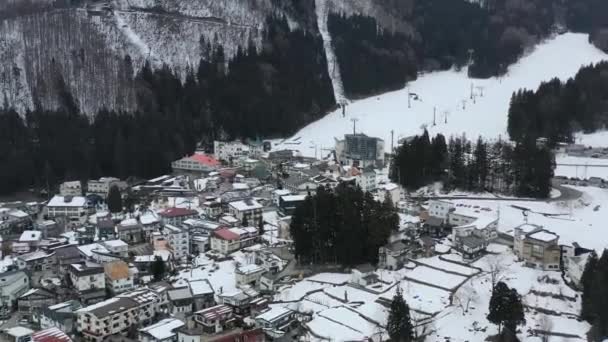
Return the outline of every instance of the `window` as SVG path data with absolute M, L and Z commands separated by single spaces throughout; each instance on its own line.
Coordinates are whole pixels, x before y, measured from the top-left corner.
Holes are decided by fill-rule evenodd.
M 538 257 L 542 257 L 543 255 L 543 247 L 539 245 L 532 245 L 532 255 Z

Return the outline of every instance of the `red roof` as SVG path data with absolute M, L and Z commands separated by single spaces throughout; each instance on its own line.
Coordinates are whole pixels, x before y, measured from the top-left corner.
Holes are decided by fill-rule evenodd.
M 189 216 L 196 215 L 199 213 L 195 210 L 194 210 L 183 208 L 179 208 L 173 207 L 165 210 L 159 213 L 162 217 L 174 217 Z
M 215 236 L 221 239 L 226 240 L 237 240 L 241 237 L 239 235 L 225 228 L 220 228 L 222 229 L 218 229 L 213 232 Z
M 72 339 L 62 331 L 55 327 L 50 328 L 39 331 L 32 334 L 32 341 L 35 342 L 72 342 Z
M 214 167 L 216 166 L 220 166 L 220 162 L 212 157 L 209 156 L 205 154 L 199 153 L 195 153 L 190 157 L 188 158 L 206 166 L 210 166 Z

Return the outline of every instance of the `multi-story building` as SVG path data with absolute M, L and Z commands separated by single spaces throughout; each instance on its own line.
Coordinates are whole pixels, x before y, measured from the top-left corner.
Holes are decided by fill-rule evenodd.
M 471 222 L 461 226 L 455 227 L 452 230 L 452 239 L 454 248 L 462 252 L 464 258 L 474 258 L 482 254 L 486 249 L 490 242 L 494 240 L 498 237 L 497 227 L 498 219 L 490 216 L 480 216 L 480 217 Z
M 445 225 L 448 221 L 448 216 L 450 212 L 454 207 L 453 203 L 447 201 L 437 200 L 430 200 L 429 206 L 428 213 L 430 217 L 434 217 L 438 218 L 442 220 Z
M 215 171 L 221 164 L 218 160 L 210 156 L 200 152 L 197 152 L 191 156 L 182 158 L 171 163 L 171 165 L 173 170 L 177 172 L 198 173 L 207 173 Z
M 55 327 L 67 333 L 73 333 L 76 327 L 76 311 L 82 307 L 79 301 L 73 300 L 45 307 L 42 309 L 40 319 L 40 325 L 41 329 L 45 329 Z
M 523 229 L 519 228 L 515 228 L 514 239 L 514 251 L 520 260 L 524 260 L 526 267 L 539 268 L 545 270 L 560 270 L 560 260 L 561 250 L 558 244 L 559 236 L 556 234 L 545 229 L 533 230 L 528 233 L 523 233 Z
M 118 239 L 119 239 L 132 245 L 137 244 L 144 242 L 145 235 L 144 232 L 143 227 L 137 220 L 133 219 L 129 219 L 123 221 L 116 226 L 116 232 Z
M 249 225 L 257 227 L 262 220 L 262 216 L 263 206 L 255 200 L 249 198 L 244 200 L 232 202 L 228 204 L 230 214 L 237 218 L 241 223 L 245 221 Z
M 356 184 L 365 192 L 369 192 L 373 191 L 377 189 L 377 178 L 376 173 L 371 166 L 363 169 L 356 177 Z
M 147 290 L 140 290 L 125 293 L 98 303 L 82 308 L 77 311 L 77 331 L 81 333 L 86 341 L 90 341 L 101 342 L 108 336 L 124 332 L 134 325 L 140 325 L 149 324 L 152 320 L 157 311 L 159 301 L 158 297 L 153 291 Z
M 127 183 L 117 178 L 111 177 L 103 177 L 97 180 L 89 180 L 87 183 L 87 193 L 96 194 L 101 196 L 105 198 L 108 194 L 111 187 L 116 186 L 122 191 L 129 187 L 128 186 Z
M 80 181 L 67 181 L 62 183 L 61 182 L 59 189 L 59 194 L 62 196 L 81 196 L 82 194 L 82 186 Z
M 226 162 L 235 161 L 239 159 L 248 157 L 250 153 L 250 149 L 249 145 L 245 144 L 240 141 L 214 141 L 214 157 L 219 160 L 221 160 Z
M 22 270 L 17 270 L 15 271 L 11 271 L 0 273 L 0 305 L 9 307 L 17 303 L 17 298 L 26 292 L 30 287 L 30 280 L 26 273 Z
M 338 161 L 343 165 L 352 165 L 364 168 L 370 166 L 383 166 L 385 157 L 384 154 L 384 142 L 381 138 L 371 137 L 361 133 L 355 134 L 346 134 L 344 140 L 336 140 L 335 149 Z
M 160 212 L 159 214 L 164 224 L 177 225 L 175 226 L 179 225 L 186 220 L 190 219 L 194 219 L 198 217 L 198 212 L 195 210 L 183 208 L 177 208 L 173 207 Z
M 298 326 L 298 324 L 296 312 L 284 307 L 277 306 L 270 309 L 255 317 L 256 326 L 263 329 L 266 334 L 267 335 L 272 338 L 283 338 L 286 333 Z
M 296 208 L 306 200 L 307 195 L 284 195 L 279 198 L 279 209 L 282 214 L 286 216 L 290 216 L 294 213 Z
M 245 227 L 241 228 L 225 228 L 219 229 L 213 232 L 210 238 L 210 248 L 223 254 L 228 254 L 245 247 L 253 245 L 258 236 L 258 232 L 257 228 L 251 227 Z
M 166 224 L 163 230 L 163 234 L 168 242 L 169 248 L 172 251 L 174 259 L 178 260 L 186 257 L 190 255 L 190 248 L 189 233 L 188 229 L 168 224 Z
M 68 269 L 69 274 L 72 285 L 79 295 L 82 303 L 95 302 L 105 297 L 105 286 L 106 288 L 104 268 L 98 264 L 86 261 L 81 263 L 71 264 Z
M 24 269 L 30 271 L 49 271 L 56 265 L 56 261 L 55 252 L 48 253 L 43 250 L 36 251 L 24 254 L 17 257 L 17 265 L 19 269 Z
M 42 310 L 47 307 L 56 303 L 58 299 L 57 294 L 42 288 L 32 288 L 18 298 L 18 311 L 21 318 L 34 323 L 39 323 Z
M 79 196 L 54 196 L 48 203 L 45 208 L 47 216 L 51 218 L 60 217 L 65 217 L 72 221 L 78 221 L 85 222 L 88 212 L 88 210 L 85 197 Z
M 123 261 L 114 261 L 109 263 L 104 264 L 104 268 L 105 278 L 106 287 L 110 293 L 114 295 L 128 291 L 132 290 L 134 287 L 134 278 L 130 271 L 129 267 L 127 263 Z
M 116 239 L 118 240 L 113 240 L 103 241 L 102 244 L 110 253 L 123 257 L 128 257 L 128 244 L 122 240 L 120 239 Z
M 404 243 L 400 241 L 396 241 L 385 246 L 379 248 L 379 260 L 378 267 L 385 268 L 391 270 L 395 270 L 400 268 L 407 263 L 407 259 L 410 254 L 410 250 Z

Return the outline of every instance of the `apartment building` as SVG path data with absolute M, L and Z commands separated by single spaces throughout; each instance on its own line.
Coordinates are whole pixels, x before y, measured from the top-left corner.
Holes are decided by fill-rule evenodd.
M 263 206 L 254 199 L 249 198 L 244 200 L 232 202 L 228 203 L 229 213 L 236 218 L 242 223 L 246 220 L 247 224 L 253 226 L 257 227 L 262 220 L 262 216 Z
M 559 236 L 552 232 L 545 229 L 526 229 L 528 226 L 521 226 L 514 229 L 514 250 L 519 259 L 525 261 L 525 266 L 535 268 L 546 270 L 560 270 L 560 262 L 561 250 L 558 244 Z
M 88 213 L 88 209 L 86 203 L 86 198 L 81 196 L 54 196 L 48 203 L 45 208 L 46 214 L 49 218 L 62 217 L 66 217 L 72 221 L 80 221 L 84 222 Z

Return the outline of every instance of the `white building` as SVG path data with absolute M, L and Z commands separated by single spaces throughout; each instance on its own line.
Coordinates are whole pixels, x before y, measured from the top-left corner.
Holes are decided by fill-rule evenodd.
M 87 193 L 97 194 L 105 198 L 108 194 L 111 187 L 116 185 L 121 191 L 125 190 L 128 186 L 126 182 L 120 181 L 120 179 L 112 177 L 103 177 L 98 180 L 89 180 L 87 184 Z
M 245 144 L 240 141 L 214 141 L 214 156 L 216 159 L 228 162 L 232 160 L 235 160 L 248 157 L 250 152 L 249 146 Z
M 134 287 L 134 277 L 129 268 L 128 264 L 123 261 L 115 261 L 113 262 L 104 264 L 104 269 L 106 281 L 106 287 L 113 295 L 132 290 Z
M 187 229 L 178 227 L 173 225 L 168 224 L 164 226 L 163 232 L 169 244 L 169 246 L 172 251 L 174 259 L 178 260 L 186 257 L 190 255 L 190 248 L 189 233 Z
M 26 292 L 30 287 L 30 282 L 29 278 L 26 273 L 22 270 L 17 270 L 15 271 L 11 271 L 5 272 L 0 274 L 0 302 L 6 305 L 11 306 L 16 303 L 17 298 Z
M 447 223 L 449 214 L 452 208 L 454 208 L 454 204 L 450 202 L 446 201 L 438 200 L 431 200 L 429 203 L 429 207 L 428 212 L 430 216 L 442 219 L 444 223 Z
M 64 332 L 69 333 L 73 332 L 75 329 L 76 316 L 74 312 L 82 307 L 80 302 L 76 300 L 71 300 L 66 302 L 60 303 L 46 307 L 41 311 L 40 320 L 40 328 L 45 329 L 54 327 L 59 329 Z
M 89 262 L 82 262 L 84 263 L 70 264 L 68 270 L 72 286 L 79 292 L 85 292 L 93 290 L 100 290 L 106 288 L 104 269 L 101 265 Z
M 148 290 L 139 290 L 126 293 L 83 308 L 77 311 L 77 330 L 84 335 L 85 340 L 97 342 L 101 342 L 108 336 L 120 333 L 129 329 L 132 325 L 149 324 L 158 311 L 159 297 L 155 292 Z
M 585 253 L 580 255 L 567 257 L 565 260 L 566 275 L 571 279 L 575 286 L 580 287 L 581 285 L 581 278 L 591 253 Z
M 275 189 L 272 193 L 271 195 L 271 199 L 274 205 L 278 207 L 279 205 L 279 201 L 282 196 L 290 195 L 292 194 L 290 190 L 286 189 Z
M 387 195 L 391 200 L 394 206 L 395 205 L 401 200 L 401 191 L 400 186 L 394 183 L 388 183 L 380 186 L 380 188 L 384 194 L 385 199 Z
M 172 162 L 171 166 L 174 171 L 184 171 L 191 172 L 208 173 L 214 171 L 221 165 L 219 161 L 212 157 L 200 152 L 197 152 L 191 156 L 187 157 Z
M 229 202 L 229 213 L 238 219 L 242 223 L 246 217 L 248 225 L 256 226 L 257 227 L 260 223 L 262 219 L 262 214 L 263 206 L 254 199 L 246 199 L 241 201 Z
M 360 174 L 356 176 L 356 182 L 359 187 L 365 192 L 369 192 L 373 191 L 377 189 L 377 181 L 376 172 L 371 168 L 365 168 Z
M 67 181 L 60 184 L 59 192 L 61 196 L 81 196 L 82 194 L 82 189 L 81 182 L 79 181 Z
M 237 286 L 244 285 L 257 285 L 262 275 L 267 270 L 263 267 L 255 264 L 251 264 L 236 268 L 235 273 L 236 280 Z
M 81 196 L 54 196 L 46 206 L 46 213 L 50 218 L 59 217 L 66 217 L 72 221 L 79 221 L 83 222 L 86 220 L 88 211 L 86 204 L 86 198 Z

